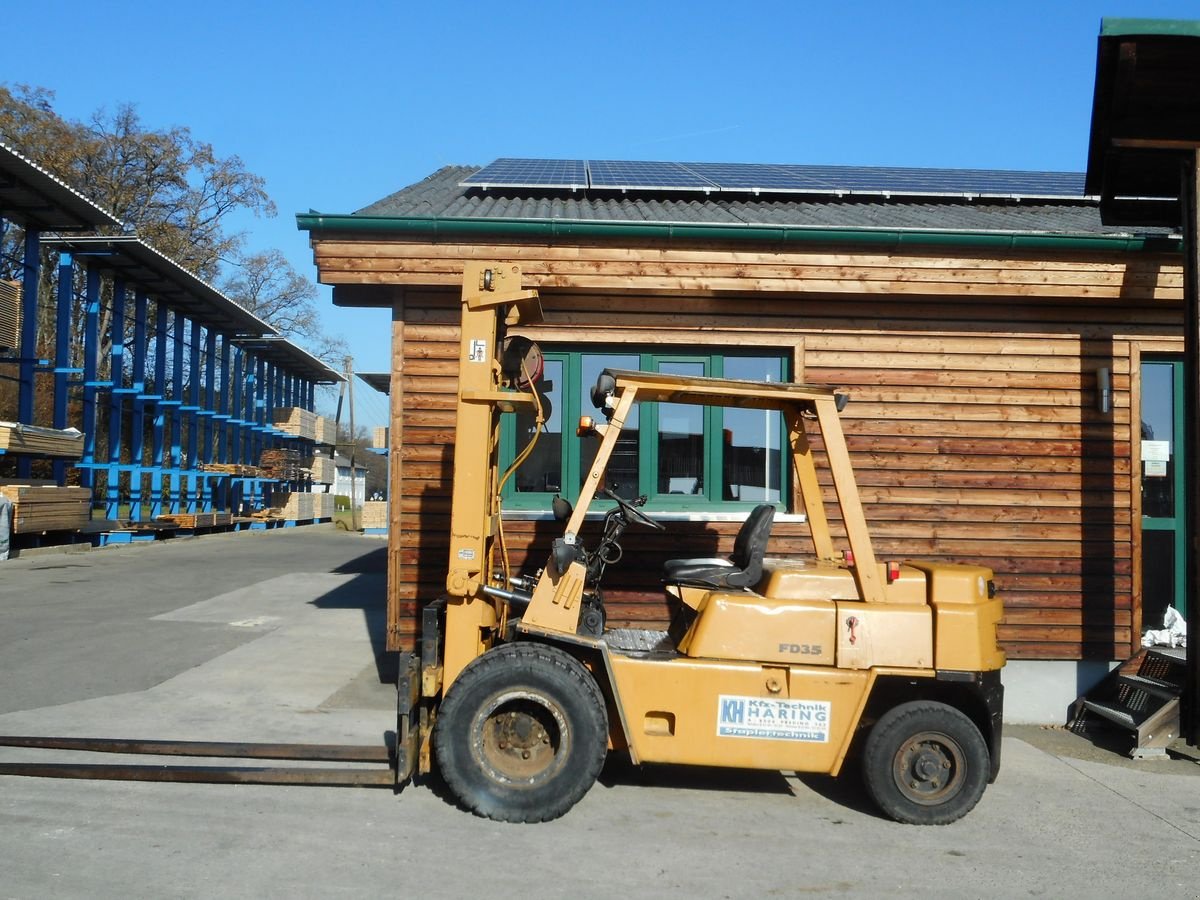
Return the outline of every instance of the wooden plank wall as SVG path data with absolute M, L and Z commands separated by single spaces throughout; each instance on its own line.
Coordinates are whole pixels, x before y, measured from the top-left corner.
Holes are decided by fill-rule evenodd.
M 1126 657 L 1139 636 L 1137 521 L 1140 513 L 1134 383 L 1140 352 L 1180 352 L 1181 274 L 1178 257 L 1162 254 L 1017 251 L 976 254 L 802 246 L 683 246 L 665 241 L 599 246 L 513 242 L 496 245 L 330 237 L 313 242 L 322 281 L 352 293 L 376 285 L 405 293 L 403 322 L 397 324 L 401 394 L 393 393 L 393 466 L 403 473 L 403 502 L 393 505 L 396 562 L 392 645 L 412 645 L 417 600 L 437 597 L 445 570 L 455 381 L 457 294 L 464 259 L 519 261 L 527 284 L 541 290 L 548 317 L 542 340 L 641 341 L 770 344 L 782 334 L 801 338 L 805 380 L 850 388 L 854 397 L 843 419 L 880 558 L 922 557 L 983 563 L 994 568 L 1008 611 L 1000 635 L 1011 658 L 1112 659 Z M 614 571 L 608 605 L 614 621 L 663 622 L 663 604 L 637 600 L 639 584 L 655 589 L 663 556 L 727 552 L 734 526 L 687 526 L 665 541 L 638 536 L 636 552 Z M 541 555 L 551 536 L 549 526 L 513 522 L 509 530 L 517 547 L 533 541 Z M 1095 370 L 1103 366 L 1113 371 L 1114 409 L 1108 416 L 1096 411 Z M 772 553 L 807 549 L 802 526 L 783 525 L 772 538 Z
M 695 298 L 543 293 L 547 323 L 539 337 L 637 342 L 656 335 L 722 345 L 731 337 L 752 346 L 757 335 L 788 333 L 802 337 L 806 381 L 850 388 L 853 398 L 842 418 L 880 559 L 916 557 L 980 563 L 994 568 L 1007 610 L 1000 637 L 1012 658 L 1121 658 L 1139 635 L 1134 605 L 1134 475 L 1136 434 L 1131 428 L 1131 357 L 1135 347 L 1173 348 L 1177 310 L 1170 304 L 1134 311 L 1116 302 L 1030 300 L 999 305 L 971 300 L 802 297 Z M 432 599 L 442 590 L 447 551 L 458 341 L 456 293 L 408 293 L 403 324 L 401 491 L 395 645 L 409 646 L 415 632 L 417 601 Z M 664 623 L 667 612 L 656 591 L 664 558 L 729 552 L 736 525 L 672 525 L 668 537 L 638 534 L 625 561 L 611 572 L 610 622 Z M 508 532 L 518 566 L 532 541 L 539 561 L 553 536 L 551 523 L 509 522 Z M 803 525 L 780 525 L 772 538 L 771 553 L 809 552 Z M 1095 370 L 1103 365 L 1113 369 L 1113 412 L 1107 416 L 1096 411 Z

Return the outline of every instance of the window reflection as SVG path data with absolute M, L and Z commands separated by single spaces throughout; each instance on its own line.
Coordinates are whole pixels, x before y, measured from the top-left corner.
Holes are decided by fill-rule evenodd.
M 542 411 L 546 421 L 544 429 L 532 453 L 514 476 L 517 493 L 557 493 L 562 491 L 562 387 L 564 383 L 564 365 L 562 361 L 546 359 L 544 375 L 536 388 L 542 404 Z M 535 434 L 536 420 L 535 414 L 522 412 L 516 415 L 516 452 L 519 456 Z
M 777 411 L 725 408 L 723 412 L 723 499 L 754 502 L 777 502 L 781 495 L 780 483 L 781 461 L 780 453 L 781 431 L 781 416 Z M 782 364 L 779 358 L 727 357 L 724 361 L 725 377 L 733 379 L 778 382 L 782 380 Z
M 639 408 L 636 404 L 630 411 L 606 469 L 605 487 L 625 497 L 636 496 L 639 492 Z M 641 358 L 635 354 L 581 354 L 580 407 L 582 414 L 596 416 L 602 421 L 602 412 L 595 409 L 591 399 L 591 390 L 603 369 L 622 369 L 639 370 Z M 597 453 L 601 438 L 597 434 L 580 438 L 580 486 L 584 483 Z

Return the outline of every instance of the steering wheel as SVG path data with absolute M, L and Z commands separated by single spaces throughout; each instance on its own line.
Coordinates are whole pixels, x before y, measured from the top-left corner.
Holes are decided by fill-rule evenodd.
M 598 492 L 604 496 L 615 501 L 629 519 L 656 530 L 665 531 L 665 526 L 651 518 L 631 503 L 605 487 Z M 644 496 L 640 501 L 644 503 Z

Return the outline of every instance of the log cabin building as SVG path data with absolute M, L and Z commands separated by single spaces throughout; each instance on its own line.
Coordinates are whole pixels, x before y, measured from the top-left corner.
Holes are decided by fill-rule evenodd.
M 389 648 L 412 648 L 419 628 L 419 607 L 441 592 L 447 564 L 461 277 L 465 260 L 514 261 L 541 295 L 546 321 L 527 330 L 546 353 L 544 395 L 553 411 L 536 453 L 505 490 L 505 528 L 517 562 L 543 559 L 552 537 L 551 497 L 573 496 L 594 449 L 573 433 L 596 373 L 605 366 L 802 382 L 847 388 L 852 397 L 842 417 L 879 559 L 920 557 L 992 566 L 1007 609 L 1000 636 L 1010 661 L 1004 675 L 1011 721 L 1061 722 L 1076 695 L 1139 647 L 1142 629 L 1158 626 L 1168 604 L 1184 609 L 1180 509 L 1182 298 L 1181 246 L 1171 229 L 1106 227 L 1079 174 L 966 171 L 500 160 L 488 167 L 448 167 L 353 214 L 302 214 L 322 283 L 333 285 L 334 304 L 389 308 L 392 317 L 391 484 Z M 659 579 L 663 559 L 727 552 L 746 510 L 766 499 L 781 506 L 769 553 L 811 550 L 791 474 L 780 461 L 781 425 L 761 411 L 718 412 L 667 406 L 641 408 L 637 435 L 618 450 L 610 475 L 627 495 L 648 494 L 648 510 L 668 526 L 666 536 L 627 533 L 625 560 L 610 569 L 609 623 L 665 624 Z M 503 436 L 510 457 L 527 438 L 532 423 L 511 417 Z

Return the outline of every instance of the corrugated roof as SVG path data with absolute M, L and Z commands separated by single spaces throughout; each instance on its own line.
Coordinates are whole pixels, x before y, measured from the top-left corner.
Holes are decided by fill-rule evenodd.
M 261 356 L 294 373 L 320 384 L 334 383 L 344 380 L 342 375 L 314 356 L 281 336 L 275 328 L 139 238 L 131 236 L 76 236 L 44 239 L 45 246 L 75 254 L 123 279 L 130 285 L 146 290 L 157 301 L 206 327 L 218 328 Z
M 1097 198 L 1083 197 L 1031 201 L 965 197 L 930 198 L 805 196 L 792 194 L 751 196 L 682 194 L 520 189 L 481 189 L 461 187 L 459 183 L 481 167 L 448 165 L 421 181 L 358 210 L 354 216 L 425 219 L 594 222 L 613 224 L 682 224 L 742 226 L 779 226 L 822 229 L 930 230 L 987 233 L 1074 235 L 1125 235 L 1129 230 L 1101 223 Z M 1140 229 L 1138 233 L 1163 233 L 1154 229 Z
M 60 179 L 5 144 L 0 143 L 0 218 L 10 218 L 39 229 L 60 231 L 123 230 L 123 223 L 106 210 L 85 197 Z

